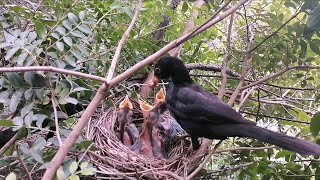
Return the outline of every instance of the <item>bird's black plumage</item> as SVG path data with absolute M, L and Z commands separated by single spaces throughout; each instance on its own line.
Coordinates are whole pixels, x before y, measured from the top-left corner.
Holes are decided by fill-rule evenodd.
M 241 114 L 237 112 L 232 108 L 214 95 L 204 90 L 190 78 L 188 70 L 180 59 L 173 57 L 164 57 L 158 61 L 155 65 L 154 73 L 155 77 L 162 79 L 166 79 L 170 81 L 167 91 L 166 98 L 166 106 L 174 117 L 186 132 L 188 132 L 191 136 L 194 149 L 200 148 L 199 147 L 198 137 L 205 137 L 211 139 L 225 139 L 229 137 L 248 137 L 257 139 L 301 154 L 314 155 L 320 155 L 320 146 L 314 143 L 269 130 L 256 126 L 255 122 L 244 119 Z

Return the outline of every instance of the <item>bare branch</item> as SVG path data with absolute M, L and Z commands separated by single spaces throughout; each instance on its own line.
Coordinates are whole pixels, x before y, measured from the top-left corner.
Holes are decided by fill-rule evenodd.
M 220 145 L 223 141 L 224 140 L 220 140 L 214 147 L 203 161 L 197 168 L 197 169 L 194 170 L 187 178 L 187 180 L 189 180 L 193 179 L 193 178 L 204 166 L 210 159 L 211 157 L 215 152 Z
M 18 137 L 18 132 L 0 149 L 0 156 L 1 158 L 3 154 L 15 143 Z
M 108 82 L 106 78 L 101 77 L 89 74 L 87 74 L 79 72 L 67 70 L 49 66 L 31 66 L 29 67 L 0 67 L 0 73 L 9 72 L 22 72 L 33 71 L 37 71 L 54 72 L 63 74 L 72 75 L 78 77 L 83 77 L 83 78 L 95 80 L 106 83 Z
M 254 51 L 262 45 L 263 43 L 276 34 L 286 25 L 297 16 L 300 14 L 300 11 L 299 11 L 296 13 L 288 20 L 283 24 L 275 31 L 268 36 L 257 45 L 248 51 L 250 53 Z
M 62 143 L 60 135 L 60 130 L 59 126 L 58 117 L 56 105 L 54 97 L 52 97 L 51 100 L 54 113 L 55 124 L 56 128 L 56 134 L 60 147 L 61 147 L 63 143 Z
M 284 68 L 276 73 L 268 75 L 265 77 L 248 85 L 241 87 L 240 90 L 243 90 L 254 86 L 262 83 L 274 78 L 278 77 L 284 73 L 287 72 L 291 70 L 296 70 L 294 69 L 301 70 L 305 70 L 316 69 L 320 69 L 320 66 L 311 66 L 305 65 L 302 65 L 298 66 L 289 66 Z
M 27 177 L 28 180 L 32 180 L 32 178 L 30 172 L 29 172 L 27 167 L 25 163 L 23 161 L 20 155 L 19 151 L 19 147 L 17 146 L 16 145 L 17 158 L 19 161 L 22 167 L 26 173 Z
M 137 20 L 141 9 L 143 4 L 143 0 L 138 0 L 135 10 L 135 12 L 130 24 L 125 32 L 119 42 L 111 63 L 111 65 L 108 72 L 107 79 L 108 82 L 113 78 L 117 63 L 119 62 L 120 58 L 120 54 L 123 47 L 126 42 L 128 37 L 129 37 L 130 33 L 132 30 Z

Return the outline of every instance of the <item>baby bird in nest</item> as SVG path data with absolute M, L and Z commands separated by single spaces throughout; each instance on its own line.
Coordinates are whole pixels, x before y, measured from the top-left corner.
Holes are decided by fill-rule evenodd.
M 119 138 L 122 143 L 127 146 L 131 146 L 133 144 L 131 139 L 127 131 L 126 132 L 126 127 L 132 122 L 133 106 L 128 97 L 127 95 L 119 105 L 118 117 L 119 127 Z

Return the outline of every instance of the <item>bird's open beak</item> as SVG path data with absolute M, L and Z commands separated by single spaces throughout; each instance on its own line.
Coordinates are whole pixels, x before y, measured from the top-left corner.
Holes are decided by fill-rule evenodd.
M 155 99 L 155 104 L 162 103 L 166 102 L 165 101 L 165 93 L 163 88 L 161 88 L 159 92 L 156 94 Z
M 122 108 L 127 108 L 131 110 L 133 109 L 133 105 L 130 101 L 128 97 L 129 96 L 126 96 L 123 101 L 119 104 L 119 108 L 124 109 Z
M 158 77 L 154 76 L 153 76 L 148 83 L 148 86 L 153 89 L 155 87 L 156 87 L 160 80 Z
M 143 115 L 144 119 L 147 118 L 148 114 L 149 116 L 150 110 L 151 112 L 154 108 L 155 107 L 143 101 L 139 100 L 140 109 L 142 110 Z

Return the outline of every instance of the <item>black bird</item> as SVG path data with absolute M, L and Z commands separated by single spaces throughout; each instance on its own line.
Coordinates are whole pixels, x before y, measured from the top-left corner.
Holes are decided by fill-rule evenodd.
M 148 84 L 154 87 L 160 79 L 166 80 L 170 81 L 167 91 L 166 98 L 166 106 L 177 121 L 188 134 L 190 134 L 192 141 L 193 149 L 198 149 L 200 146 L 198 141 L 198 137 L 203 137 L 211 139 L 225 139 L 229 137 L 248 137 L 257 139 L 280 147 L 289 150 L 305 155 L 320 155 L 320 146 L 314 143 L 268 130 L 257 126 L 255 122 L 244 119 L 241 114 L 237 112 L 227 104 L 211 93 L 207 92 L 198 85 L 190 78 L 189 73 L 183 62 L 179 59 L 174 57 L 163 57 L 155 64 L 154 71 L 154 79 Z

